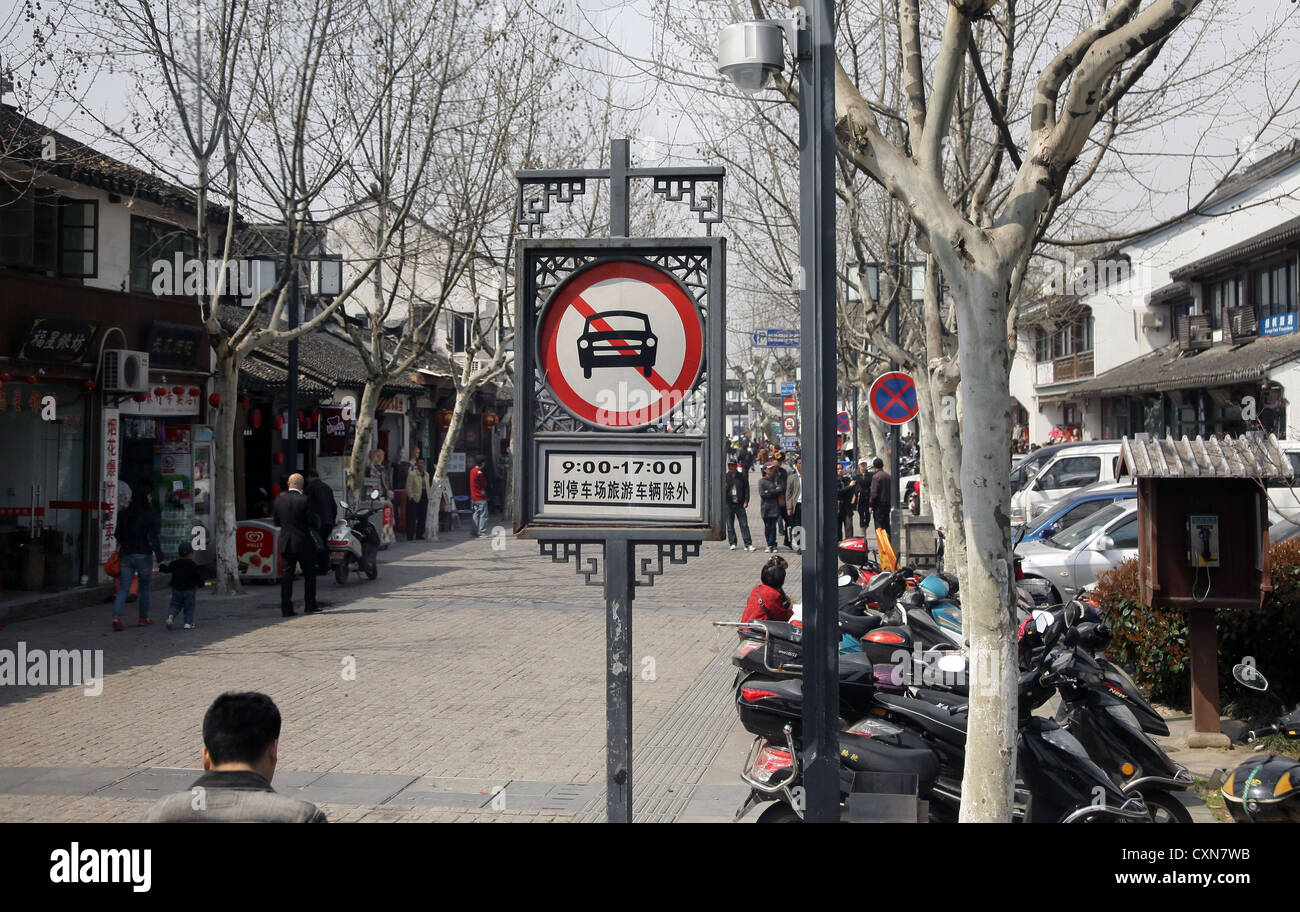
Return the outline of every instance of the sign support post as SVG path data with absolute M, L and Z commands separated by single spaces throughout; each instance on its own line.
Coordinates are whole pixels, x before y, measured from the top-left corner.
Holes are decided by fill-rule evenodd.
M 667 561 L 678 565 L 699 554 L 701 541 L 722 536 L 722 449 L 714 422 L 724 422 L 724 245 L 721 239 L 629 239 L 631 178 L 651 178 L 655 195 L 686 202 L 708 228 L 721 221 L 723 168 L 630 168 L 628 140 L 611 142 L 610 168 L 517 172 L 520 225 L 528 226 L 530 239 L 518 242 L 516 379 L 518 398 L 514 455 L 516 534 L 538 538 L 541 554 L 560 564 L 573 560 L 588 585 L 604 586 L 606 628 L 606 812 L 609 823 L 633 821 L 632 658 L 632 604 L 636 586 L 652 585 Z M 535 241 L 531 237 L 554 201 L 570 203 L 592 178 L 610 181 L 610 239 Z M 655 424 L 676 419 L 681 433 L 654 434 Z M 637 559 L 637 546 L 652 547 L 658 555 Z M 588 555 L 599 546 L 601 559 Z

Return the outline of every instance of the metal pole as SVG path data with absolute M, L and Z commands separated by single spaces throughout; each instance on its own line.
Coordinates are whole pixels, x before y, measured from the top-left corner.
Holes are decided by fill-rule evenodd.
M 633 594 L 632 562 L 634 546 L 627 538 L 610 536 L 605 539 L 606 652 L 607 665 L 606 710 L 607 748 L 607 823 L 632 823 L 632 639 L 630 606 Z
M 811 57 L 799 63 L 801 267 L 804 279 L 801 295 L 801 373 L 804 389 L 805 438 L 802 517 L 806 551 L 802 565 L 803 616 L 805 628 L 804 700 L 806 821 L 829 822 L 840 819 L 839 806 L 837 608 L 835 594 L 836 544 L 836 495 L 833 466 L 836 432 L 833 413 L 836 374 L 835 267 L 834 3 L 830 0 L 818 0 L 810 5 L 809 26 L 800 39 L 811 39 Z
M 611 140 L 610 199 L 610 237 L 628 237 L 630 232 L 630 218 L 629 197 L 630 181 L 628 172 L 630 164 L 629 140 L 625 139 Z
M 890 539 L 896 553 L 898 553 L 901 527 L 899 459 L 900 439 L 900 424 L 890 424 L 890 446 L 889 469 L 891 477 L 890 492 L 889 530 Z M 902 282 L 902 267 L 899 245 L 893 242 L 889 249 L 891 260 L 892 290 L 892 301 L 889 320 L 889 329 L 891 341 L 897 346 L 900 340 L 899 321 L 900 300 L 905 287 L 910 297 L 910 276 L 906 287 Z M 890 371 L 899 371 L 900 365 L 895 361 L 891 361 Z
M 292 338 L 288 344 L 289 355 L 288 372 L 288 411 L 285 424 L 287 435 L 284 447 L 286 472 L 291 475 L 297 470 L 298 455 L 297 438 L 298 367 L 298 338 Z M 289 329 L 296 329 L 299 324 L 299 286 L 298 265 L 296 261 L 292 261 L 291 292 L 289 307 Z

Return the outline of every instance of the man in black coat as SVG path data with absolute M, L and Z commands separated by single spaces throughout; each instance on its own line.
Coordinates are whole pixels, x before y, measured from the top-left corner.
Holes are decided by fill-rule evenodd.
M 275 502 L 273 512 L 274 523 L 281 529 L 279 550 L 283 560 L 283 574 L 281 580 L 281 604 L 282 616 L 292 616 L 296 614 L 293 608 L 293 588 L 295 572 L 301 565 L 304 577 L 304 613 L 315 613 L 319 611 L 316 598 L 316 549 L 310 532 L 318 526 L 319 520 L 304 492 L 304 476 L 295 472 L 288 478 L 288 488 Z
M 337 504 L 332 489 L 320 477 L 316 469 L 308 468 L 303 471 L 307 481 L 304 491 L 309 505 L 318 520 L 317 531 L 323 541 L 327 541 L 330 533 L 337 519 Z M 323 548 L 318 553 L 318 572 L 323 573 L 328 572 L 330 568 L 328 548 Z
M 874 459 L 869 494 L 870 507 L 876 529 L 883 529 L 889 532 L 890 526 L 889 514 L 892 505 L 891 488 L 891 477 L 883 467 L 883 460 L 878 457 Z
M 726 478 L 727 533 L 731 551 L 737 549 L 736 524 L 739 523 L 745 550 L 754 551 L 746 513 L 750 497 L 749 484 L 745 475 L 738 472 L 739 462 L 732 458 L 728 463 L 728 472 Z

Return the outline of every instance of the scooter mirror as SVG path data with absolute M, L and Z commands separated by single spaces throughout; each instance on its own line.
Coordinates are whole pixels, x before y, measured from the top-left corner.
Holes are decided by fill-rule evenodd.
M 1257 670 L 1253 663 L 1241 663 L 1234 666 L 1232 674 L 1235 680 L 1243 686 L 1256 691 L 1266 691 L 1268 687 L 1267 679 Z
M 370 495 L 370 500 L 378 500 L 380 497 L 380 493 L 378 489 L 373 489 Z
M 347 502 L 343 500 L 340 500 L 338 504 L 346 510 L 348 506 Z
M 1046 634 L 1053 622 L 1054 618 L 1050 612 L 1044 611 L 1034 611 L 1033 616 L 1035 630 L 1040 634 Z

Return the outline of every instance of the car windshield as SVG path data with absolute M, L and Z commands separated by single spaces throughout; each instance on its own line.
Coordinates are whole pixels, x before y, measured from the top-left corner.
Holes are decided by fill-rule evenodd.
M 1130 508 L 1129 503 L 1114 503 L 1073 524 L 1061 532 L 1045 540 L 1049 544 L 1062 549 L 1074 549 L 1112 521 L 1128 512 Z

